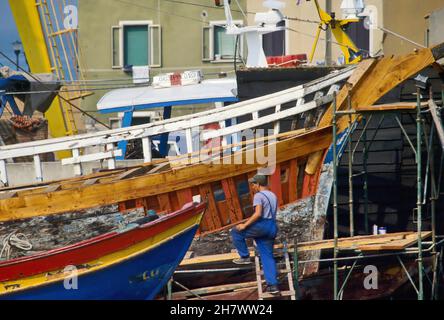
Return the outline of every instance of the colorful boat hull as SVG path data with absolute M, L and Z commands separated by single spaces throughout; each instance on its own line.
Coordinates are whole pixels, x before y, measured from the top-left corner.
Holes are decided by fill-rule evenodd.
M 55 270 L 13 280 L 0 282 L 0 299 L 51 300 L 130 300 L 153 299 L 165 285 L 185 255 L 198 229 L 205 205 L 198 205 L 182 213 L 187 218 L 174 225 L 167 225 L 165 229 L 153 234 L 147 232 L 148 237 L 141 241 L 137 242 L 137 234 L 134 238 L 134 244 L 115 252 L 110 252 L 99 258 L 80 265 L 76 264 Z M 56 255 L 51 256 L 52 260 L 46 260 L 47 265 L 61 257 Z M 129 235 L 133 234 L 138 229 L 125 232 Z M 94 251 L 97 247 L 92 246 L 89 251 Z M 168 224 L 172 221 L 160 221 Z M 156 222 L 147 225 L 155 226 Z M 118 234 L 113 238 L 119 238 Z M 20 268 L 19 264 L 16 268 Z

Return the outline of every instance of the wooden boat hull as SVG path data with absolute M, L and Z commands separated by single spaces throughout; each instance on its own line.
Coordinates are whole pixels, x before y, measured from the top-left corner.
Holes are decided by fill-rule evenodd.
M 152 299 L 166 283 L 186 253 L 199 225 L 206 204 L 192 206 L 169 217 L 164 217 L 159 220 L 129 231 L 119 234 L 112 233 L 79 244 L 70 248 L 65 248 L 51 252 L 45 255 L 14 260 L 0 264 L 5 272 L 2 276 L 4 280 L 0 284 L 0 299 L 69 300 L 86 299 L 90 300 L 101 299 Z M 74 273 L 65 269 L 67 265 L 77 266 Z M 68 286 L 70 280 L 75 286 Z M 10 280 L 5 279 L 14 277 L 18 279 Z M 42 272 L 45 267 L 46 271 Z

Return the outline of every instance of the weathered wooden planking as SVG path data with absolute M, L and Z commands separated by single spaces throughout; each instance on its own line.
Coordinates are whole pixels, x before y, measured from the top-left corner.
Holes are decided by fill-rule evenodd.
M 401 239 L 394 239 L 390 241 L 385 243 L 366 245 L 359 246 L 358 249 L 364 252 L 373 251 L 383 251 L 398 250 L 402 250 L 407 248 L 417 243 L 418 241 L 418 234 L 414 233 L 406 235 Z M 421 237 L 423 240 L 431 237 L 432 233 L 430 232 L 422 232 Z
M 384 95 L 397 86 L 425 68 L 431 65 L 436 61 L 431 49 L 426 48 L 413 52 L 409 54 L 395 57 L 391 56 L 383 58 L 374 62 L 368 62 L 368 68 L 358 66 L 354 73 L 362 72 L 363 76 L 353 74 L 350 78 L 349 82 L 352 86 L 351 97 L 351 104 L 353 109 L 373 105 Z M 347 104 L 348 88 L 344 87 L 339 93 L 337 101 L 337 110 L 347 110 Z M 332 119 L 331 107 L 321 121 L 320 125 L 330 124 Z M 338 121 L 338 127 L 342 130 L 347 127 L 347 119 L 343 118 Z M 360 78 L 355 82 L 352 80 L 356 78 Z
M 243 214 L 239 199 L 237 192 L 236 186 L 233 178 L 230 178 L 222 180 L 222 185 L 226 199 L 228 208 L 229 209 L 230 221 L 232 222 L 237 221 L 241 221 L 243 218 Z
M 270 177 L 270 188 L 273 193 L 277 196 L 278 202 L 279 207 L 283 205 L 284 204 L 283 199 L 282 193 L 281 174 L 281 165 L 277 164 L 274 172 Z
M 417 103 L 413 102 L 412 103 L 404 102 L 398 102 L 400 103 L 385 104 L 370 106 L 360 106 L 355 109 L 356 110 L 362 112 L 384 111 L 407 111 L 416 110 L 417 106 Z M 426 107 L 428 103 L 421 103 L 421 107 Z
M 89 239 L 123 227 L 146 216 L 144 209 L 135 209 L 124 213 L 120 213 L 117 206 L 112 205 L 103 207 L 67 213 L 59 215 L 44 217 L 38 217 L 24 220 L 20 220 L 0 223 L 0 239 L 1 239 L 13 232 L 25 234 L 33 247 L 31 252 L 22 251 L 12 247 L 12 258 L 29 255 L 62 247 Z
M 208 203 L 208 208 L 204 215 L 204 219 L 209 218 L 210 218 L 212 222 L 210 225 L 212 229 L 215 229 L 220 228 L 223 226 L 220 215 L 219 214 L 218 208 L 215 201 L 213 191 L 210 184 L 206 184 L 199 186 L 199 188 L 200 194 L 202 198 L 202 201 L 207 201 Z
M 210 295 L 227 292 L 240 290 L 245 289 L 253 288 L 257 289 L 257 285 L 256 281 L 252 282 L 240 283 L 234 284 L 230 284 L 218 286 L 209 287 L 197 289 L 193 289 L 192 292 L 193 293 L 187 291 L 179 292 L 173 294 L 173 300 L 183 300 L 188 298 L 192 298 L 196 297 L 192 293 L 199 295 L 199 296 Z
M 296 201 L 298 196 L 298 192 L 297 188 L 299 171 L 298 163 L 296 159 L 294 159 L 290 161 L 289 175 L 288 179 L 289 179 L 288 187 L 289 191 L 289 203 Z
M 144 176 L 118 182 L 89 186 L 72 190 L 64 190 L 44 195 L 38 194 L 0 201 L 0 221 L 4 221 L 39 216 L 49 215 L 73 211 L 150 196 L 196 186 L 247 173 L 256 170 L 263 165 L 256 163 L 247 165 L 244 159 L 255 158 L 256 153 L 268 155 L 266 146 L 251 150 L 247 150 L 242 153 L 242 164 L 198 164 L 189 166 L 180 170 L 174 170 L 164 173 Z M 307 155 L 317 150 L 323 150 L 331 144 L 331 126 L 314 130 L 310 132 L 275 144 L 276 152 L 276 161 L 279 163 Z M 230 156 L 231 163 L 235 162 L 235 156 Z M 263 147 L 265 151 L 261 151 Z
M 170 202 L 169 194 L 167 193 L 165 194 L 159 194 L 157 197 L 159 203 L 160 209 L 160 211 L 169 213 L 173 212 L 173 209 Z

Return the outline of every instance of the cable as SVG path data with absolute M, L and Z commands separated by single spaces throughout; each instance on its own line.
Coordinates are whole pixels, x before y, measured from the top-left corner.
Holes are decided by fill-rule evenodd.
M 414 45 L 422 48 L 426 48 L 426 46 L 420 44 L 415 42 L 414 41 L 407 38 L 403 36 L 388 29 L 381 27 L 378 26 L 377 28 L 385 33 L 390 34 L 401 39 L 402 40 L 404 40 Z
M 242 8 L 238 0 L 235 0 L 238 7 L 245 19 L 247 19 L 247 15 L 246 14 Z
M 97 119 L 80 108 L 76 106 L 68 100 L 58 94 L 57 95 L 58 97 L 65 102 L 79 111 L 84 115 L 88 116 L 89 117 L 106 128 L 111 129 L 109 126 Z M 44 84 L 41 80 L 37 78 L 32 74 L 21 67 L 15 62 L 5 54 L 1 51 L 0 50 L 0 55 L 7 59 L 7 60 L 18 68 L 38 82 L 42 84 Z
M 216 9 L 223 10 L 224 8 L 223 6 L 217 7 L 219 6 L 214 6 L 202 4 L 193 3 L 184 1 L 174 0 L 163 0 L 161 1 L 179 4 L 199 7 L 212 9 Z M 154 11 L 171 14 L 171 15 L 175 15 L 155 8 L 137 4 L 131 3 L 121 0 L 113 0 L 130 5 L 150 9 Z M 231 9 L 232 12 L 242 13 L 245 18 L 247 18 L 247 15 L 254 15 L 258 12 L 244 11 L 237 0 L 235 0 L 238 4 L 240 10 Z M 285 19 L 302 22 L 317 24 L 319 24 L 319 21 L 316 21 L 294 17 L 285 17 Z M 187 19 L 195 20 L 196 21 L 206 23 L 208 24 L 208 22 L 201 20 L 189 17 L 184 16 L 176 15 L 177 16 Z
M 332 40 L 328 40 L 323 38 L 319 38 L 319 40 L 327 41 L 337 45 L 340 46 L 350 49 L 352 49 L 350 46 L 343 44 L 337 42 Z M 315 40 L 316 36 L 295 30 L 291 28 L 286 28 L 287 30 L 304 35 L 308 37 L 314 38 Z M 359 48 L 357 49 L 359 50 L 368 53 L 370 53 L 370 51 L 365 49 Z
M 113 1 L 122 3 L 128 5 L 143 8 L 151 10 L 157 12 L 162 13 L 173 16 L 179 17 L 185 19 L 191 20 L 206 24 L 208 24 L 210 23 L 199 19 L 189 17 L 176 14 L 166 11 L 151 7 L 143 5 L 133 3 L 122 0 L 113 0 Z M 168 0 L 163 0 L 166 1 Z
M 115 87 L 94 88 L 82 89 L 60 90 L 45 90 L 35 91 L 13 92 L 6 92 L 5 95 L 23 95 L 36 94 L 53 93 L 62 94 L 60 93 L 79 92 L 100 91 L 105 91 L 119 89 L 125 89 L 136 88 L 149 87 L 147 86 L 117 86 Z

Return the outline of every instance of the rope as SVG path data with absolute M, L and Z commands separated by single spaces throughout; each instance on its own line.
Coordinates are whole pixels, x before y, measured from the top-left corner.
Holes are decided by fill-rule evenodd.
M 0 261 L 4 254 L 7 261 L 8 260 L 10 259 L 11 249 L 14 248 L 24 251 L 28 251 L 32 250 L 33 247 L 31 243 L 28 238 L 24 234 L 20 233 L 15 233 L 18 231 L 14 231 L 8 235 L 3 238 L 2 243 L 2 249 L 0 252 Z

